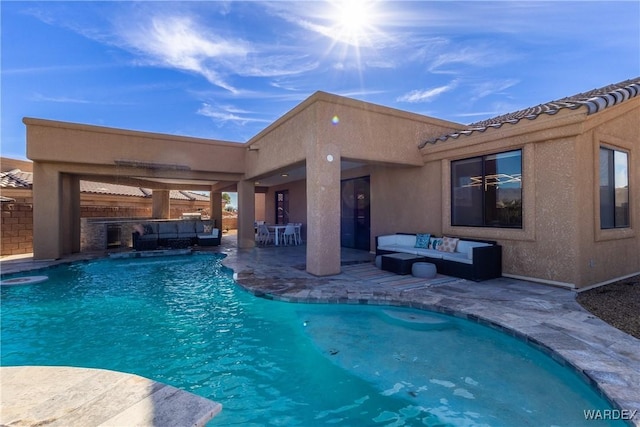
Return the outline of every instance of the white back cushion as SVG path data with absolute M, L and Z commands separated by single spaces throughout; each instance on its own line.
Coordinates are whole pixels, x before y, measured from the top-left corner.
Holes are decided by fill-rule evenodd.
M 467 255 L 468 259 L 472 259 L 472 253 L 474 247 L 478 247 L 491 246 L 491 244 L 487 243 L 460 240 L 457 245 L 456 252 L 464 253 Z
M 378 246 L 385 246 L 394 245 L 396 242 L 396 235 L 384 235 L 378 237 Z
M 415 246 L 416 240 L 416 236 L 414 235 L 396 235 L 396 244 L 402 246 L 416 247 Z

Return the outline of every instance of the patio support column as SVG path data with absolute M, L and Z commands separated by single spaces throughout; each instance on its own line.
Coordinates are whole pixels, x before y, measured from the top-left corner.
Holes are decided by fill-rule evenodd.
M 217 227 L 222 233 L 222 217 L 223 219 L 222 210 L 222 192 L 210 191 L 210 217 L 214 224 L 216 229 Z
M 154 189 L 152 192 L 152 217 L 155 219 L 170 219 L 170 190 L 162 190 Z
M 80 217 L 80 179 L 75 175 L 65 174 L 61 174 L 61 195 L 62 199 L 61 208 L 60 226 L 61 230 L 61 250 L 63 255 L 80 252 L 80 240 L 81 236 Z
M 255 216 L 255 185 L 253 181 L 242 180 L 237 183 L 238 201 L 238 229 L 237 233 L 238 245 L 239 248 L 251 248 L 255 246 L 255 232 L 254 228 Z
M 316 142 L 307 145 L 306 173 L 307 211 L 307 230 L 306 271 L 311 274 L 321 276 L 339 274 L 341 270 L 340 265 L 341 248 L 340 241 L 340 196 L 341 160 L 339 147 L 334 144 Z
M 62 257 L 62 229 L 61 225 L 62 201 L 62 187 L 60 174 L 57 169 L 50 165 L 35 161 L 33 165 L 33 183 L 32 187 L 33 201 L 33 252 L 35 260 L 56 259 Z

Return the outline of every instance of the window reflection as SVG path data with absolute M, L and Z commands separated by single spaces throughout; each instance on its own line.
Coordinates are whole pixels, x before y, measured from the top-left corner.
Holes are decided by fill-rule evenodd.
M 522 154 L 521 149 L 503 153 L 460 160 L 452 162 L 452 225 L 467 226 L 522 227 Z
M 599 167 L 600 195 L 600 220 L 602 229 L 615 228 L 624 228 L 630 226 L 629 199 L 628 164 L 628 154 L 624 152 L 602 147 L 600 149 Z

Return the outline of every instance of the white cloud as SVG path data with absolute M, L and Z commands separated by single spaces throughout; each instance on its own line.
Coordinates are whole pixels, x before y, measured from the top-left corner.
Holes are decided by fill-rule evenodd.
M 297 56 L 295 55 L 270 55 L 265 50 L 259 54 L 251 55 L 247 61 L 240 62 L 233 64 L 229 64 L 239 75 L 257 77 L 276 77 L 301 74 L 312 71 L 318 68 L 319 62 L 309 60 L 306 55 Z
M 397 65 L 396 61 L 390 58 L 386 58 L 388 59 L 370 60 L 365 61 L 365 63 L 368 67 L 372 68 L 387 69 L 394 69 L 398 66 Z
M 39 93 L 35 93 L 31 98 L 33 100 L 37 102 L 48 102 L 61 103 L 84 104 L 89 104 L 93 102 L 85 99 L 68 97 L 69 96 L 58 96 L 60 97 L 52 96 L 46 96 Z
M 50 96 L 44 95 L 40 93 L 35 93 L 29 98 L 33 101 L 38 102 L 63 103 L 61 104 L 83 104 L 106 105 L 133 105 L 132 103 L 119 101 L 115 102 L 110 101 L 89 99 L 76 97 L 66 96 Z
M 153 65 L 160 65 L 196 73 L 201 75 L 213 84 L 232 92 L 237 91 L 225 78 L 219 63 L 239 61 L 244 59 L 251 49 L 248 43 L 241 40 L 229 40 L 210 33 L 207 29 L 197 24 L 192 18 L 185 16 L 156 16 L 146 21 L 139 20 L 137 25 L 120 23 L 121 28 L 118 34 L 125 45 L 143 55 L 146 61 Z
M 424 102 L 429 102 L 444 93 L 452 90 L 456 88 L 458 84 L 456 80 L 450 83 L 450 84 L 429 89 L 423 90 L 414 90 L 402 96 L 397 98 L 396 101 L 401 102 L 417 103 Z
M 206 78 L 209 82 L 234 94 L 238 94 L 242 91 L 229 81 L 232 75 L 248 77 L 272 77 L 302 74 L 318 69 L 319 63 L 305 53 L 295 54 L 283 54 L 283 45 L 274 46 L 254 43 L 238 38 L 224 37 L 200 24 L 196 17 L 184 14 L 179 16 L 171 15 L 160 15 L 138 19 L 136 25 L 129 22 L 120 22 L 117 27 L 117 36 L 128 49 L 143 55 L 145 65 L 163 66 L 196 73 Z
M 473 85 L 471 92 L 472 92 L 473 96 L 471 100 L 474 101 L 487 96 L 502 92 L 507 89 L 518 84 L 520 81 L 516 79 L 504 79 L 502 80 L 497 80 L 487 81 Z
M 215 106 L 204 102 L 201 107 L 197 112 L 197 114 L 208 117 L 221 124 L 230 122 L 242 125 L 245 125 L 249 123 L 271 123 L 272 120 L 252 118 L 245 115 L 252 113 L 232 106 Z
M 450 73 L 453 71 L 445 69 L 450 65 L 460 65 L 480 67 L 488 67 L 506 63 L 512 60 L 513 56 L 507 52 L 481 46 L 459 48 L 457 51 L 450 51 L 438 54 L 429 66 L 429 71 L 433 73 Z

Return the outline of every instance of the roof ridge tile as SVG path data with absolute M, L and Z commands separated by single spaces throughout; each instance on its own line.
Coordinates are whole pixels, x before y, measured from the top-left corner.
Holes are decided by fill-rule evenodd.
M 587 115 L 593 114 L 640 95 L 640 76 L 631 79 L 563 98 L 513 112 L 501 115 L 482 121 L 469 124 L 466 129 L 462 129 L 434 138 L 421 142 L 417 148 L 423 148 L 428 144 L 434 144 L 451 138 L 456 139 L 461 135 L 470 135 L 475 132 L 483 132 L 490 128 L 499 128 L 506 123 L 515 125 L 523 119 L 534 120 L 543 114 L 553 115 L 564 109 L 576 110 L 583 107 L 587 107 Z

